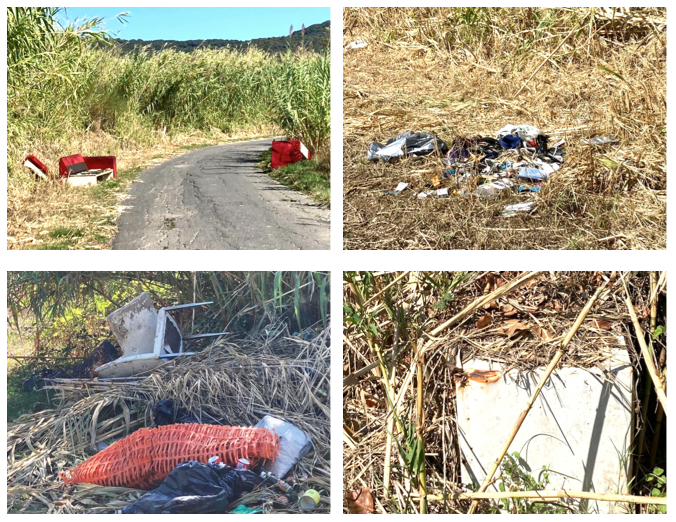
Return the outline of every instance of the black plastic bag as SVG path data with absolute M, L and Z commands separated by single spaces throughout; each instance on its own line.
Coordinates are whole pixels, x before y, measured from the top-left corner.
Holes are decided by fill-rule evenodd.
M 264 480 L 256 474 L 248 470 L 237 470 L 228 466 L 213 464 L 204 464 L 194 461 L 181 463 L 171 472 L 158 488 L 145 494 L 135 502 L 122 509 L 122 514 L 175 514 L 179 513 L 220 514 L 227 513 L 227 506 L 243 494 L 251 491 Z
M 213 422 L 206 420 L 203 421 L 199 419 L 191 412 L 183 408 L 176 408 L 172 400 L 159 400 L 153 407 L 153 412 L 155 424 L 159 426 L 174 424 L 213 424 Z

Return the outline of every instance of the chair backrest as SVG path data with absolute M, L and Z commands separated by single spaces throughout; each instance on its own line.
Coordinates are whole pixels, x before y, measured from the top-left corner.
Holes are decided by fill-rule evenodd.
M 167 355 L 175 355 L 183 353 L 183 342 L 182 335 L 177 324 L 165 308 L 161 308 L 157 317 L 157 326 L 154 341 L 154 346 L 153 353 L 158 356 Z
M 110 327 L 121 347 L 123 352 L 123 356 L 130 356 L 153 352 L 158 321 L 158 315 L 148 294 L 144 292 L 133 300 L 110 314 L 107 318 Z

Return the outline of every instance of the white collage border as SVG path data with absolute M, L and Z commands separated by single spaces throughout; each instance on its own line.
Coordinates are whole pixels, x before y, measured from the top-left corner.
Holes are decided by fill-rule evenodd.
M 374 251 L 347 252 L 342 249 L 342 162 L 343 152 L 342 129 L 343 55 L 342 10 L 343 6 L 359 6 L 362 2 L 339 2 L 335 0 L 318 4 L 331 7 L 332 88 L 332 140 L 331 251 L 280 251 L 269 257 L 257 251 L 210 251 L 197 253 L 188 251 L 152 251 L 135 253 L 112 251 L 99 252 L 81 251 L 9 251 L 4 255 L 2 285 L 3 296 L 7 296 L 6 270 L 69 270 L 82 268 L 103 270 L 330 270 L 332 274 L 332 391 L 332 426 L 331 461 L 332 471 L 331 516 L 342 513 L 342 323 L 342 270 L 530 270 L 546 268 L 552 270 L 668 270 L 672 265 L 668 251 L 640 252 L 594 251 L 590 252 L 518 251 L 499 252 L 485 251 L 380 252 Z M 237 7 L 238 3 L 220 2 L 203 2 L 198 6 L 221 7 Z M 280 2 L 248 2 L 247 7 L 264 7 L 285 5 Z M 145 2 L 143 6 L 178 7 L 180 2 Z M 3 139 L 7 143 L 6 104 L 2 104 L 4 123 L 2 127 Z M 293 6 L 317 7 L 317 2 L 292 2 Z M 2 216 L 5 245 L 7 233 L 6 206 Z M 668 141 L 668 158 L 673 158 L 674 145 Z M 672 70 L 673 52 L 668 54 L 668 71 Z M 6 401 L 2 401 L 2 418 L 6 420 Z M 672 245 L 673 234 L 668 227 L 668 245 Z M 6 74 L 6 48 L 1 56 Z M 668 26 L 668 41 L 672 40 L 672 28 Z M 668 100 L 674 90 L 668 82 Z M 400 2 L 390 2 L 388 6 L 407 5 Z M 3 374 L 3 386 L 6 391 L 6 370 Z M 3 94 L 7 95 L 6 80 L 3 84 Z M 668 197 L 670 209 L 674 195 Z M 92 5 L 85 1 L 74 5 Z M 669 317 L 667 328 L 674 325 Z M 671 447 L 672 434 L 667 440 Z M 6 37 L 1 43 L 6 47 Z M 7 347 L 4 335 L 5 355 Z M 672 433 L 671 425 L 666 432 Z M 6 177 L 3 182 L 6 191 Z

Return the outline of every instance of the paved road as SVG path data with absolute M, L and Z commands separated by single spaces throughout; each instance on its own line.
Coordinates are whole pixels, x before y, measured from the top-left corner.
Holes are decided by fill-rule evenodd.
M 132 208 L 125 209 L 118 220 L 118 232 L 113 242 L 113 249 L 124 250 L 157 249 L 173 250 L 194 249 L 252 250 L 269 249 L 329 249 L 330 211 L 318 206 L 305 196 L 283 186 L 271 179 L 256 166 L 260 153 L 271 146 L 271 140 L 257 140 L 200 149 L 175 158 L 143 172 L 138 179 L 142 183 L 133 183 L 124 205 Z

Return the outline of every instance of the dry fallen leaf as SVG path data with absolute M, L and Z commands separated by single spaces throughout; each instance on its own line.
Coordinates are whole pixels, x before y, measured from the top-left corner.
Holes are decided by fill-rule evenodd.
M 365 398 L 364 401 L 367 407 L 372 409 L 376 408 L 378 404 L 377 401 L 373 400 L 374 399 Z
M 592 327 L 597 329 L 604 330 L 610 330 L 612 327 L 612 323 L 608 322 L 609 321 L 595 319 L 592 323 Z
M 491 314 L 487 313 L 481 317 L 477 320 L 476 327 L 480 329 L 489 326 L 492 322 L 492 318 Z
M 550 340 L 551 336 L 548 331 L 544 329 L 537 326 L 536 326 L 534 327 L 533 327 L 532 331 L 535 335 L 540 337 L 545 340 Z
M 498 333 L 502 333 L 509 337 L 517 333 L 527 331 L 531 328 L 529 326 L 515 319 L 512 319 L 505 321 L 504 326 L 507 327 L 505 331 L 502 327 Z
M 367 487 L 364 487 L 359 490 L 348 492 L 344 495 L 348 505 L 348 512 L 351 514 L 374 514 L 374 501 L 371 490 Z

